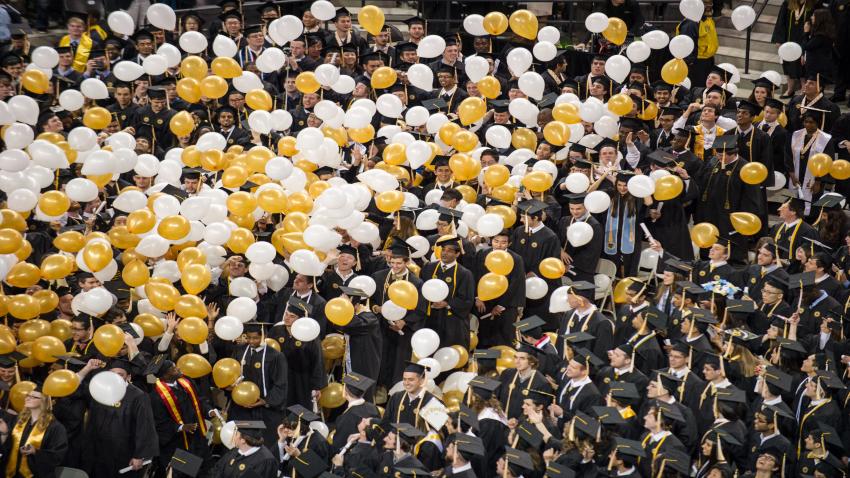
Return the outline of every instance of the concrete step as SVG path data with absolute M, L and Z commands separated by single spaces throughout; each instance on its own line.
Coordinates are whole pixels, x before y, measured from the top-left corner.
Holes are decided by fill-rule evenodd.
M 734 29 L 718 28 L 717 31 L 719 38 L 719 43 L 723 46 L 739 48 L 744 51 L 747 43 L 746 32 L 740 32 Z M 771 42 L 771 34 L 765 33 L 751 33 L 751 39 L 750 43 L 752 51 L 760 51 L 768 53 L 777 53 L 777 46 Z
M 770 53 L 759 51 L 750 51 L 749 73 L 769 70 L 782 71 L 781 63 L 779 63 L 776 53 Z M 722 63 L 727 62 L 735 65 L 743 74 L 744 70 L 744 61 L 745 53 L 743 49 L 725 46 L 720 46 L 715 56 L 715 63 Z
M 755 33 L 763 33 L 772 34 L 777 19 L 776 15 L 764 13 L 756 22 L 752 27 L 752 31 Z M 724 28 L 734 30 L 734 27 L 729 16 L 724 16 L 716 19 L 716 24 L 717 28 Z

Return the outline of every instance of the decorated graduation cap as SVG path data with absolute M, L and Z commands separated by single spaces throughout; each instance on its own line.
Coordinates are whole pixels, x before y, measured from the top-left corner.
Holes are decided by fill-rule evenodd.
M 360 397 L 364 395 L 375 383 L 375 380 L 358 373 L 353 372 L 349 372 L 344 375 L 342 381 L 345 386 L 353 396 Z

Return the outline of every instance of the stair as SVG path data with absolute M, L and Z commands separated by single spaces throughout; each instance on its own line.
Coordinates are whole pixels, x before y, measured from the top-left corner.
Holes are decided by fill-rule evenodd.
M 750 91 L 752 86 L 749 80 L 758 78 L 763 71 L 772 70 L 782 73 L 782 66 L 777 54 L 777 46 L 771 42 L 772 35 L 783 0 L 768 0 L 768 4 L 751 29 L 750 40 L 749 71 L 745 73 L 744 68 L 747 43 L 746 31 L 740 32 L 734 28 L 728 13 L 717 19 L 716 23 L 719 42 L 720 46 L 715 56 L 715 63 L 730 63 L 736 66 L 741 72 L 742 80 L 739 85 L 739 96 Z M 750 1 L 735 0 L 734 6 L 745 5 L 751 5 Z

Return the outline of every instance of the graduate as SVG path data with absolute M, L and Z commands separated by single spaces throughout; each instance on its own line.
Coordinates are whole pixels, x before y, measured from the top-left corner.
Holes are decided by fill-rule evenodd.
M 593 282 L 593 278 L 604 247 L 604 230 L 597 220 L 589 213 L 584 205 L 585 193 L 567 195 L 568 200 L 569 214 L 562 217 L 558 224 L 557 236 L 562 251 L 554 257 L 560 257 L 568 266 L 568 275 L 576 281 L 582 281 Z M 567 231 L 571 225 L 577 222 L 583 222 L 589 224 L 593 231 L 593 235 L 589 243 L 579 246 L 573 246 L 567 238 Z M 538 261 L 544 257 L 538 257 Z
M 394 423 L 403 423 L 415 427 L 420 427 L 421 418 L 418 412 L 432 400 L 440 401 L 432 394 L 425 389 L 427 368 L 417 363 L 408 362 L 403 373 L 402 383 L 403 391 L 394 394 L 389 397 L 383 417 L 386 430 Z
M 373 403 L 368 402 L 363 398 L 364 394 L 374 386 L 375 381 L 363 375 L 353 372 L 348 372 L 343 378 L 343 391 L 347 404 L 346 408 L 336 419 L 334 436 L 331 445 L 331 452 L 339 455 L 347 445 L 351 436 L 359 433 L 359 428 L 362 421 L 380 417 L 378 409 Z
M 608 210 L 605 221 L 603 251 L 607 259 L 612 261 L 617 267 L 618 277 L 628 277 L 636 275 L 641 254 L 643 231 L 640 226 L 646 221 L 647 207 L 652 204 L 652 199 L 648 196 L 641 200 L 630 194 L 627 186 L 628 182 L 635 174 L 630 171 L 620 171 L 616 176 L 614 190 L 610 191 L 611 199 L 611 205 Z
M 552 408 L 552 413 L 561 425 L 573 419 L 577 414 L 582 413 L 588 414 L 592 413 L 592 407 L 604 404 L 603 398 L 597 387 L 593 382 L 591 378 L 594 372 L 604 365 L 604 362 L 590 351 L 584 348 L 576 348 L 575 354 L 568 364 L 563 373 L 558 389 L 555 394 L 555 404 Z
M 2 457 L 0 461 L 5 471 L 5 476 L 23 476 L 44 477 L 53 476 L 55 470 L 62 462 L 68 449 L 68 440 L 64 426 L 56 419 L 52 412 L 52 398 L 43 394 L 43 386 L 37 384 L 34 389 L 28 393 L 24 400 L 24 406 L 16 422 L 8 423 L 4 421 L 0 422 L 0 447 L 2 447 Z
M 368 309 L 368 296 L 363 290 L 349 287 L 343 286 L 340 289 L 342 293 L 342 297 L 350 300 L 355 308 L 354 316 L 350 322 L 344 326 L 337 326 L 344 335 L 346 347 L 343 359 L 346 372 L 353 371 L 362 374 L 371 379 L 377 381 L 381 365 L 382 337 L 377 316 Z M 371 401 L 374 390 L 369 390 L 364 397 L 367 401 Z
M 490 246 L 477 251 L 475 257 L 474 279 L 476 283 L 489 272 L 485 264 L 487 256 L 494 251 L 504 251 L 511 255 L 513 262 L 513 268 L 506 277 L 509 284 L 507 292 L 498 298 L 488 301 L 483 301 L 476 299 L 475 309 L 479 317 L 479 348 L 486 348 L 493 345 L 509 343 L 514 338 L 514 330 L 512 326 L 518 318 L 519 307 L 523 306 L 525 302 L 525 287 L 526 269 L 522 257 L 511 249 L 511 233 L 507 229 L 500 232 L 491 238 Z
M 435 279 L 441 279 L 448 285 L 450 291 L 448 297 L 443 301 L 427 304 L 425 319 L 423 325 L 434 330 L 441 336 L 441 346 L 460 345 L 468 349 L 469 344 L 469 315 L 474 304 L 475 292 L 475 284 L 472 272 L 458 262 L 459 255 L 463 253 L 459 236 L 444 236 L 436 241 L 435 246 L 440 246 L 440 261 L 431 262 L 422 267 L 420 277 L 424 280 Z
M 321 417 L 300 405 L 294 405 L 287 408 L 289 414 L 277 430 L 278 435 L 277 446 L 272 449 L 272 453 L 278 461 L 283 472 L 291 476 L 301 468 L 305 459 L 310 465 L 314 461 L 325 469 L 330 459 L 330 447 L 328 443 L 320 433 L 310 426 L 310 422 L 319 422 Z
M 585 332 L 594 338 L 588 346 L 597 356 L 607 356 L 607 352 L 614 347 L 614 326 L 611 321 L 600 312 L 593 303 L 593 299 L 596 289 L 594 284 L 582 281 L 572 283 L 568 291 L 567 300 L 570 310 L 564 313 L 560 319 L 556 347 L 561 357 L 566 357 L 566 347 L 564 336 L 577 332 Z
M 264 441 L 264 436 L 268 435 L 264 421 L 251 420 L 253 421 L 236 421 L 236 432 L 234 436 L 234 447 L 220 458 L 213 470 L 213 476 L 231 478 L 254 475 L 263 478 L 276 478 L 278 470 L 278 462 Z M 269 444 L 275 448 L 276 440 Z

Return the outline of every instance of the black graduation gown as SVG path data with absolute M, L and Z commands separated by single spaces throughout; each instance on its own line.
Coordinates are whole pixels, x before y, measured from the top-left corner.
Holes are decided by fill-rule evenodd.
M 374 380 L 378 381 L 381 365 L 382 339 L 378 317 L 373 313 L 367 310 L 357 311 L 348 325 L 336 327 L 345 335 L 347 348 L 344 360 L 350 360 L 351 370 Z M 364 396 L 367 401 L 371 400 L 373 390 L 369 390 Z
M 604 316 L 601 312 L 595 310 L 586 317 L 580 318 L 576 312 L 568 312 L 563 314 L 560 320 L 556 345 L 558 352 L 561 357 L 565 356 L 565 346 L 563 338 L 565 334 L 582 331 L 594 336 L 595 338 L 589 346 L 590 350 L 599 358 L 607 357 L 607 353 L 615 347 L 613 335 L 614 333 L 614 327 L 611 321 Z
M 643 335 L 635 335 L 628 340 L 634 347 L 635 352 L 634 365 L 638 370 L 655 370 L 659 369 L 666 364 L 666 356 L 661 347 L 658 340 L 656 330 L 650 333 Z
M 724 135 L 738 135 L 738 156 L 750 162 L 757 162 L 762 164 L 768 169 L 768 175 L 764 182 L 759 186 L 760 210 L 758 215 L 762 222 L 762 231 L 767 231 L 768 208 L 766 186 L 773 186 L 774 178 L 774 166 L 773 151 L 770 136 L 766 133 L 753 125 L 748 133 L 742 135 L 738 133 L 737 128 L 726 131 Z
M 26 424 L 23 430 L 20 441 L 14 449 L 12 432 L 16 424 L 8 423 L 10 434 L 7 438 L 2 448 L 2 457 L 0 463 L 5 471 L 7 465 L 14 456 L 17 465 L 16 470 L 20 470 L 21 465 L 24 460 L 34 478 L 54 478 L 56 469 L 62 462 L 68 447 L 68 441 L 64 427 L 57 419 L 53 418 L 48 425 L 45 431 L 40 445 L 36 447 L 36 452 L 28 456 L 22 455 L 19 449 L 26 443 L 34 428 L 34 424 L 30 422 Z M 13 476 L 23 476 L 17 474 Z
M 346 444 L 349 437 L 353 434 L 357 433 L 358 426 L 362 418 L 379 418 L 379 412 L 374 404 L 365 401 L 364 403 L 347 408 L 344 412 L 337 417 L 335 424 L 335 431 L 331 446 L 332 453 L 337 454 Z
M 158 439 L 149 396 L 134 385 L 129 384 L 124 398 L 117 407 L 109 407 L 92 400 L 89 407 L 88 420 L 86 424 L 83 460 L 85 471 L 93 478 L 113 478 L 118 475 L 118 471 L 128 466 L 132 458 L 150 459 L 159 455 Z M 143 470 L 127 472 L 119 476 L 139 477 L 143 476 Z
M 558 421 L 559 428 L 569 421 L 579 411 L 589 415 L 594 416 L 592 406 L 599 406 L 604 404 L 604 398 L 599 391 L 595 383 L 591 382 L 584 385 L 578 391 L 569 388 L 570 380 L 565 374 L 561 378 L 558 389 L 556 393 L 556 403 L 563 409 L 563 415 Z
M 461 238 L 461 244 L 463 251 L 457 259 L 460 264 L 471 271 L 472 271 L 475 266 L 476 248 L 470 241 L 465 238 Z M 432 248 L 441 236 L 439 233 L 426 236 Z
M 695 179 L 691 175 L 691 179 L 687 183 L 686 188 L 678 197 L 665 201 L 654 201 L 648 209 L 660 210 L 660 217 L 655 220 L 647 219 L 645 222 L 654 239 L 660 242 L 664 251 L 684 260 L 693 260 L 693 248 L 688 229 L 689 213 L 686 207 L 699 197 L 699 188 Z
M 278 463 L 271 451 L 266 446 L 261 446 L 257 451 L 247 456 L 242 455 L 237 448 L 232 449 L 220 458 L 215 467 L 211 476 L 222 478 L 236 478 L 244 476 L 248 476 L 248 472 L 253 472 L 252 476 L 257 476 L 261 478 L 276 478 L 278 471 Z M 271 445 L 277 447 L 276 439 Z
M 697 261 L 693 263 L 693 282 L 694 282 L 700 285 L 709 282 L 723 280 L 732 280 L 736 274 L 734 268 L 727 263 L 726 263 L 712 267 L 711 261 Z M 735 250 L 735 244 L 732 245 L 733 251 Z
M 484 303 L 485 307 L 484 313 L 479 313 L 479 347 L 484 348 L 509 343 L 515 339 L 515 330 L 512 325 L 517 319 L 519 307 L 523 307 L 525 303 L 525 279 L 526 271 L 522 257 L 508 248 L 507 252 L 513 257 L 514 267 L 507 276 L 509 286 L 508 291 L 500 297 Z M 485 265 L 486 256 L 494 249 L 488 248 L 477 252 L 475 257 L 474 278 L 476 284 L 488 271 Z M 498 305 L 506 308 L 499 316 L 492 315 L 493 308 Z M 488 317 L 484 318 L 487 314 L 492 314 Z
M 304 299 L 306 303 L 312 307 L 312 312 L 309 316 L 319 323 L 320 327 L 320 333 L 319 337 L 324 337 L 326 334 L 328 323 L 324 312 L 326 301 L 317 291 L 311 291 L 311 293 Z M 292 288 L 283 288 L 276 294 L 273 300 L 276 307 L 272 313 L 274 317 L 268 322 L 277 323 L 282 321 L 284 311 L 292 294 L 296 294 Z
M 304 435 L 297 447 L 303 454 L 309 451 L 314 452 L 321 459 L 322 463 L 330 464 L 330 447 L 327 441 L 317 431 L 309 430 Z M 284 461 L 282 458 L 280 445 L 276 442 L 274 447 L 271 450 L 276 462 L 279 463 L 278 469 L 283 471 L 283 476 L 301 476 L 295 469 L 295 460 L 291 457 Z M 305 428 L 302 424 L 302 434 Z
M 485 449 L 483 478 L 493 478 L 497 476 L 496 471 L 496 463 L 499 457 L 501 457 L 506 444 L 509 430 L 506 424 L 494 417 L 496 416 L 494 409 L 484 409 L 478 416 L 478 436 L 483 442 Z M 490 414 L 495 418 L 487 418 Z
M 512 233 L 510 249 L 519 255 L 526 268 L 526 274 L 532 272 L 539 276 L 537 266 L 543 260 L 550 257 L 561 258 L 561 243 L 554 231 L 545 225 L 533 233 L 522 226 L 517 227 Z M 554 329 L 555 319 L 549 311 L 549 300 L 552 292 L 562 284 L 559 280 L 544 279 L 548 287 L 546 295 L 540 299 L 534 300 L 526 299 L 524 316 L 538 315 L 547 323 L 546 329 Z
M 656 442 L 651 441 L 652 435 L 647 433 L 641 441 L 643 445 L 645 456 L 639 459 L 638 469 L 643 477 L 656 476 L 660 463 L 656 460 L 656 457 L 669 451 L 677 451 L 687 453 L 687 450 L 683 443 L 674 435 L 670 434 L 661 439 Z
M 584 221 L 593 228 L 593 237 L 590 242 L 577 248 L 568 242 L 567 235 L 567 228 L 576 221 L 573 217 L 568 215 L 561 218 L 559 222 L 557 235 L 560 247 L 569 255 L 572 261 L 569 267 L 570 278 L 575 281 L 587 281 L 592 283 L 604 245 L 604 227 L 590 214 Z
M 356 273 L 352 273 L 347 279 L 343 280 L 341 276 L 340 277 L 334 268 L 325 272 L 320 279 L 319 290 L 321 296 L 327 301 L 340 296 L 342 294 L 338 287 L 342 286 L 347 286 L 357 275 Z
M 611 214 L 610 218 L 604 215 L 606 222 L 604 226 L 603 245 L 604 258 L 612 261 L 617 266 L 618 276 L 625 277 L 631 277 L 636 275 L 640 258 L 644 233 L 639 225 L 645 222 L 646 208 L 642 199 L 635 198 L 629 194 L 621 195 L 616 192 L 611 192 L 612 203 L 607 214 Z M 627 221 L 634 225 L 627 237 L 624 229 Z M 632 252 L 624 252 L 624 248 L 628 246 L 631 241 Z M 629 197 L 633 202 L 633 208 L 629 208 L 628 202 Z M 617 215 L 613 216 L 615 205 Z
M 747 267 L 742 273 L 742 286 L 747 288 L 747 295 L 757 303 L 762 301 L 762 296 L 761 291 L 768 279 L 772 278 L 776 278 L 783 281 L 788 279 L 788 273 L 781 267 L 774 267 L 770 270 L 766 270 L 761 266 L 755 264 Z
M 506 369 L 499 379 L 501 383 L 499 390 L 498 396 L 507 417 L 520 419 L 522 416 L 522 403 L 524 399 L 529 397 L 529 390 L 536 390 L 548 393 L 553 393 L 551 387 L 542 372 L 535 370 L 529 378 L 522 380 L 518 375 L 517 369 Z
M 448 307 L 441 309 L 436 309 L 427 304 L 426 309 L 426 316 L 423 325 L 436 331 L 441 336 L 441 347 L 460 345 L 469 349 L 470 331 L 469 315 L 474 305 L 475 291 L 476 286 L 472 272 L 465 267 L 457 263 L 447 270 L 443 270 L 442 262 L 438 261 L 429 263 L 422 267 L 420 277 L 426 281 L 433 278 L 441 279 L 447 283 L 450 291 L 449 296 L 444 300 L 448 303 Z
M 783 256 L 782 259 L 788 259 L 797 264 L 796 255 L 796 249 L 802 246 L 806 246 L 811 243 L 804 238 L 819 240 L 819 235 L 816 229 L 801 219 L 799 223 L 789 227 L 783 221 L 776 224 L 770 229 L 769 236 L 773 238 L 778 245 L 786 249 L 787 256 Z
M 748 443 L 749 450 L 748 451 L 747 470 L 754 472 L 757 459 L 766 449 L 776 449 L 781 451 L 784 463 L 779 465 L 784 468 L 785 476 L 792 476 L 791 471 L 795 469 L 796 453 L 790 440 L 784 436 L 780 434 L 775 435 L 767 439 L 762 442 L 761 433 L 754 431 L 750 433 Z
M 438 400 L 434 395 L 427 391 L 424 391 L 421 397 L 410 400 L 406 392 L 402 391 L 390 396 L 386 405 L 383 421 L 386 425 L 383 429 L 388 430 L 392 423 L 406 423 L 412 426 L 417 426 L 423 419 L 419 416 L 418 411 L 420 408 L 425 406 L 432 400 Z
M 379 383 L 389 388 L 401 379 L 407 361 L 412 358 L 412 348 L 410 344 L 410 340 L 413 334 L 422 327 L 427 307 L 427 302 L 420 293 L 416 309 L 408 311 L 403 318 L 405 325 L 402 330 L 403 335 L 390 329 L 386 320 L 378 313 L 380 329 L 383 338 L 382 347 L 382 365 Z M 376 311 L 389 299 L 388 292 L 389 287 L 392 283 L 391 270 L 386 269 L 376 272 L 373 277 L 377 285 L 375 293 L 371 297 L 372 311 Z M 405 279 L 415 286 L 417 290 L 421 290 L 423 281 L 410 271 L 405 271 Z
M 600 393 L 603 397 L 606 396 L 610 388 L 610 383 L 614 381 L 628 382 L 634 384 L 641 397 L 635 409 L 638 409 L 643 397 L 643 391 L 645 391 L 649 382 L 649 378 L 639 368 L 635 367 L 631 372 L 619 373 L 611 366 L 605 366 L 599 370 L 595 377 L 594 383 L 596 383 Z
M 680 385 L 678 390 L 674 393 L 676 400 L 689 408 L 696 414 L 699 412 L 699 405 L 700 395 L 706 384 L 697 374 L 694 369 L 690 369 L 684 377 L 683 383 Z M 672 374 L 672 369 L 667 371 Z
M 840 108 L 822 95 L 824 94 L 819 94 L 820 97 L 813 103 L 806 101 L 806 106 L 827 111 L 824 115 L 824 122 L 820 129 L 826 132 L 831 131 L 833 126 L 840 116 Z M 790 100 L 786 109 L 788 120 L 786 129 L 789 131 L 795 131 L 802 128 L 802 116 L 805 111 L 801 108 L 802 102 L 806 97 L 803 95 L 798 95 Z
M 259 420 L 268 423 L 279 423 L 283 416 L 283 412 L 287 406 L 286 400 L 288 396 L 289 379 L 288 374 L 288 365 L 284 354 L 266 345 L 258 352 L 252 350 L 246 345 L 237 350 L 234 358 L 242 363 L 242 373 L 245 380 L 252 382 L 260 388 L 260 398 L 267 402 L 263 406 L 252 408 L 246 408 L 231 402 L 229 420 Z M 266 444 L 274 444 L 277 439 L 277 432 L 276 427 L 269 427 L 262 433 Z
M 312 390 L 322 390 L 327 383 L 327 379 L 324 373 L 324 365 L 321 345 L 318 339 L 308 342 L 304 342 L 294 339 L 283 324 L 277 324 L 269 330 L 268 337 L 280 343 L 281 351 L 286 357 L 288 385 L 286 403 L 287 407 L 297 404 L 301 405 L 308 409 L 313 409 Z
M 817 335 L 820 329 L 821 322 L 826 318 L 832 318 L 837 321 L 840 321 L 843 314 L 842 304 L 826 294 L 815 299 L 811 304 L 804 300 L 802 304 L 801 310 L 797 309 L 800 314 L 800 321 L 798 325 L 798 337 L 801 338 L 812 335 Z M 797 296 L 790 301 L 796 306 L 797 300 Z
M 206 437 L 202 435 L 199 427 L 193 435 L 178 430 L 180 424 L 174 421 L 166 404 L 155 388 L 149 395 L 160 448 L 159 460 L 159 467 L 164 470 L 177 448 L 185 450 L 206 460 L 210 458 L 210 450 Z M 212 407 L 206 397 L 200 393 L 199 388 L 192 383 L 197 398 L 201 416 L 196 413 L 192 399 L 187 391 L 179 384 L 170 389 L 176 400 L 176 406 L 184 424 L 199 423 L 207 417 Z

